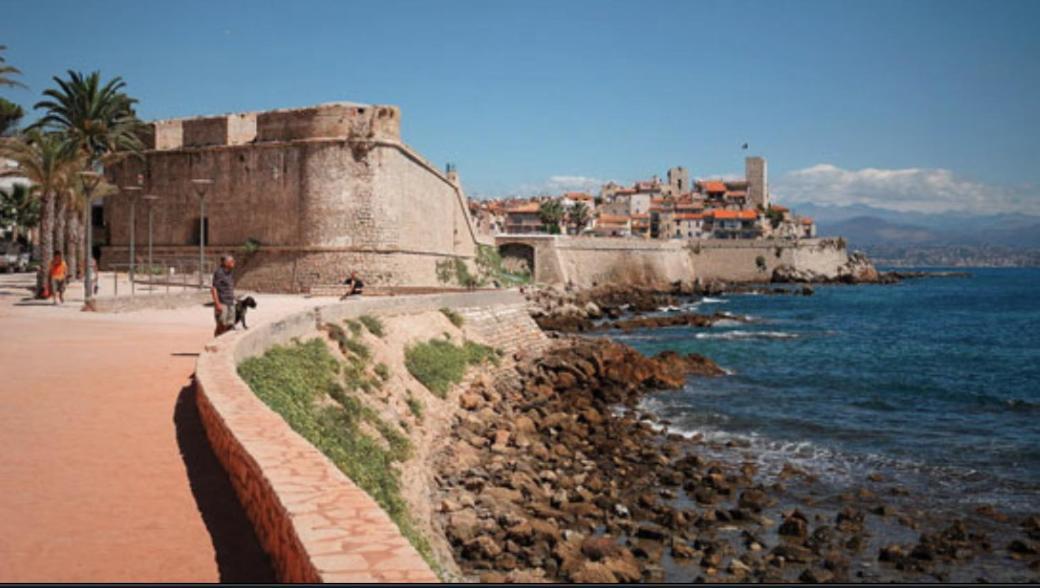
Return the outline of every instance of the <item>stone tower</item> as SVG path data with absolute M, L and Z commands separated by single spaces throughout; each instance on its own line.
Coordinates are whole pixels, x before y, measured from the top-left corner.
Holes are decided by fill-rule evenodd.
M 686 168 L 680 166 L 669 169 L 667 173 L 668 184 L 670 185 L 672 193 L 676 196 L 690 190 L 689 174 Z
M 767 164 L 764 158 L 756 156 L 750 156 L 745 158 L 745 176 L 748 183 L 748 205 L 754 207 L 761 207 L 768 210 L 769 204 L 769 196 L 767 180 Z

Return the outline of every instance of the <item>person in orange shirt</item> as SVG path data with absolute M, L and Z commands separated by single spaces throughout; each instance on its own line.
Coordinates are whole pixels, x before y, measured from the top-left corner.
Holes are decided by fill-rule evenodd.
M 49 270 L 49 275 L 51 283 L 51 291 L 54 296 L 55 304 L 64 303 L 63 296 L 65 290 L 68 267 L 62 256 L 61 251 L 55 251 Z

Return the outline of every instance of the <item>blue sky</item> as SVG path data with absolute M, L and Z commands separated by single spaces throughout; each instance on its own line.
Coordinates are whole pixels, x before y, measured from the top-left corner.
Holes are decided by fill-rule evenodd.
M 395 104 L 402 108 L 404 140 L 438 165 L 455 162 L 469 194 L 492 195 L 592 185 L 607 178 L 630 182 L 684 164 L 694 176 L 743 174 L 741 143 L 768 159 L 774 192 L 789 202 L 856 203 L 906 210 L 983 212 L 990 208 L 1040 213 L 1040 34 L 1040 2 L 988 1 L 637 1 L 282 1 L 1 1 L 0 39 L 8 62 L 21 68 L 30 90 L 0 89 L 0 95 L 29 108 L 54 76 L 70 68 L 124 77 L 144 119 L 299 106 L 339 100 Z

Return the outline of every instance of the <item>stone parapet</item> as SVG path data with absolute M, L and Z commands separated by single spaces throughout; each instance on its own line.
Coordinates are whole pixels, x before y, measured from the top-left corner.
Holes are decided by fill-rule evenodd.
M 228 473 L 235 490 L 282 582 L 433 582 L 438 579 L 385 512 L 326 457 L 292 429 L 279 415 L 266 406 L 237 374 L 237 365 L 245 359 L 264 353 L 268 348 L 299 338 L 317 336 L 320 323 L 368 314 L 378 315 L 435 310 L 442 307 L 457 308 L 474 317 L 473 329 L 486 330 L 485 320 L 473 309 L 492 306 L 507 308 L 501 319 L 519 326 L 513 307 L 521 307 L 524 299 L 515 291 L 483 292 L 361 299 L 317 307 L 244 332 L 233 331 L 210 342 L 196 363 L 197 400 L 202 421 L 214 452 Z

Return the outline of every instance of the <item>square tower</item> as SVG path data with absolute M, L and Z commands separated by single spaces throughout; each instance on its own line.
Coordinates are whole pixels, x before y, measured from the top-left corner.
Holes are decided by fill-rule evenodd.
M 681 166 L 669 169 L 667 173 L 668 184 L 671 188 L 672 195 L 677 196 L 683 193 L 691 190 L 688 170 Z
M 748 205 L 752 207 L 760 207 L 767 210 L 769 206 L 769 195 L 767 181 L 767 164 L 764 158 L 756 156 L 750 156 L 745 158 L 745 176 L 748 183 Z

